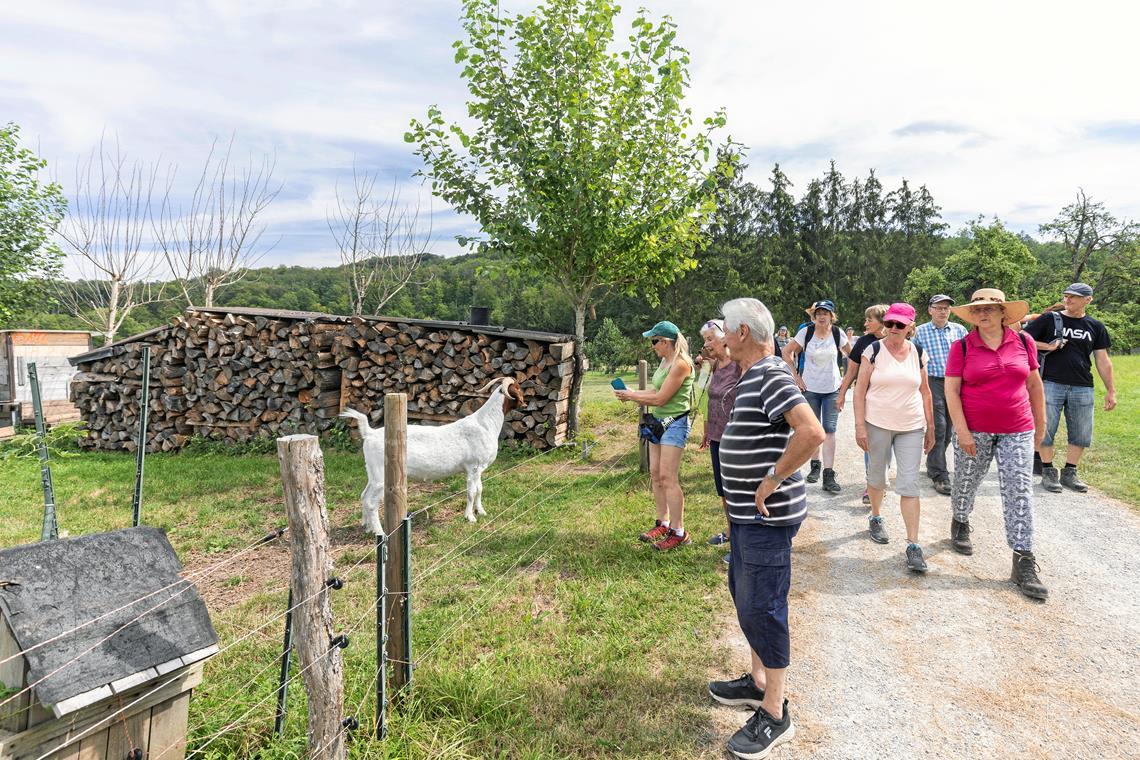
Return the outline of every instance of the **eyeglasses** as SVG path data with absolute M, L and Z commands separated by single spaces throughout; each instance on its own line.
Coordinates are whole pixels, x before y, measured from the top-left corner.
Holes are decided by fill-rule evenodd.
M 971 313 L 978 314 L 983 314 L 1003 311 L 1004 306 L 994 305 L 976 305 L 970 307 Z
M 707 330 L 718 330 L 723 331 L 723 325 L 721 321 L 713 319 L 715 320 L 710 320 L 705 323 L 702 328 L 702 331 Z
M 884 321 L 884 326 L 889 329 L 899 329 L 899 330 L 908 328 L 910 326 L 908 324 L 896 321 L 891 320 L 889 321 Z

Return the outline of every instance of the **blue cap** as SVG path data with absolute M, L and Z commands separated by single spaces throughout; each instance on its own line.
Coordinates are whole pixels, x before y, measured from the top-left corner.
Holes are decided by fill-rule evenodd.
M 669 321 L 664 320 L 657 323 L 649 330 L 642 334 L 644 338 L 661 337 L 675 341 L 680 334 L 679 328 L 673 323 Z
M 836 314 L 836 309 L 833 301 L 826 299 L 814 302 L 811 307 L 805 310 L 809 316 L 814 317 L 815 313 L 818 309 L 824 309 L 830 312 L 834 315 Z
M 1073 283 L 1065 289 L 1064 294 L 1069 295 L 1075 295 L 1085 297 L 1091 297 L 1093 294 L 1093 289 L 1090 285 L 1080 282 Z

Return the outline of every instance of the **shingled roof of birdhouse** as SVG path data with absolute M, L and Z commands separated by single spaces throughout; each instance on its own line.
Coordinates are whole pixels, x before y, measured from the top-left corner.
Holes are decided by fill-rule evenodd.
M 205 605 L 193 585 L 177 576 L 181 565 L 163 530 L 141 527 L 75 538 L 37 543 L 0 550 L 0 608 L 28 665 L 27 679 L 38 701 L 59 717 L 205 659 L 218 651 L 217 640 Z

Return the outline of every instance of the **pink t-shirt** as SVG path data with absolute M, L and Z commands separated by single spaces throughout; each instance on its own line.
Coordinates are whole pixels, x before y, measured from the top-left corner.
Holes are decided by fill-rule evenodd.
M 925 414 L 921 390 L 921 369 L 926 363 L 926 355 L 919 359 L 917 348 L 912 344 L 908 345 L 906 356 L 900 361 L 896 359 L 886 345 L 881 345 L 879 353 L 872 363 L 875 343 L 871 343 L 864 352 L 860 366 L 865 367 L 873 363 L 870 383 L 867 388 L 865 404 L 865 421 L 882 429 L 899 432 L 906 432 L 925 428 Z
M 966 335 L 967 350 L 964 362 L 961 341 L 956 341 L 951 345 L 946 367 L 946 377 L 962 377 L 960 395 L 968 427 L 972 431 L 998 434 L 1031 431 L 1035 427 L 1026 382 L 1030 372 L 1038 371 L 1036 352 L 1031 340 L 1025 340 L 1011 329 L 1005 328 L 1002 342 L 996 351 L 986 346 L 976 329 Z

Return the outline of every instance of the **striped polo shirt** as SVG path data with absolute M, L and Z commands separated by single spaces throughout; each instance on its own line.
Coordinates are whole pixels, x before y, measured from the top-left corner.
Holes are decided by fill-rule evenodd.
M 758 512 L 755 503 L 755 494 L 767 472 L 785 452 L 793 431 L 784 418 L 785 412 L 806 400 L 798 389 L 785 362 L 770 355 L 756 363 L 744 373 L 737 386 L 737 395 L 732 414 L 720 441 L 719 458 L 730 520 L 737 524 L 758 523 L 776 526 L 799 524 L 806 518 L 806 493 L 803 479 L 798 470 L 780 484 L 764 503 L 770 514 L 766 518 Z

